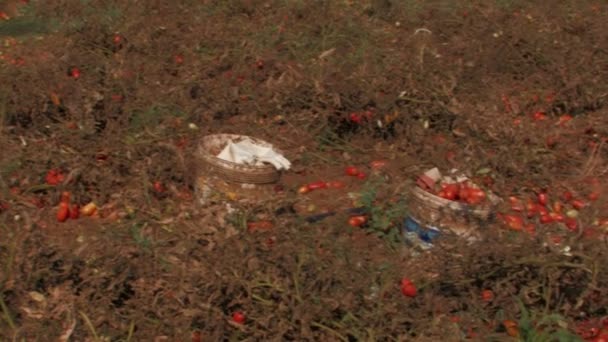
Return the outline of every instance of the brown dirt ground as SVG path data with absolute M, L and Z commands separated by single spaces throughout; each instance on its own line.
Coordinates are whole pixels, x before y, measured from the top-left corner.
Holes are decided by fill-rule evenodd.
M 606 189 L 608 125 L 606 121 L 608 94 L 608 5 L 600 1 L 467 1 L 256 1 L 29 1 L 4 1 L 0 30 L 0 147 L 0 340 L 5 341 L 335 341 L 440 341 L 477 340 L 568 341 L 608 334 L 607 209 Z M 416 176 L 433 165 L 445 170 L 457 167 L 504 199 L 497 211 L 510 215 L 509 196 L 534 199 L 536 191 L 547 190 L 552 202 L 561 200 L 569 211 L 573 207 L 560 197 L 567 189 L 585 204 L 570 230 L 562 223 L 541 224 L 537 218 L 529 219 L 534 234 L 507 228 L 497 216 L 482 222 L 467 221 L 482 239 L 472 244 L 447 232 L 425 254 L 401 241 L 400 224 L 408 212 L 409 193 Z M 216 186 L 218 196 L 203 205 L 197 200 L 195 185 L 201 170 L 194 157 L 199 137 L 218 132 L 251 135 L 277 144 L 294 164 L 278 184 L 244 191 L 239 185 Z M 97 203 L 98 215 L 60 222 L 56 219 L 61 193 L 68 191 L 74 204 Z M 367 226 L 351 228 L 344 212 L 316 223 L 306 223 L 306 216 L 363 205 L 371 212 Z M 342 180 L 346 188 L 297 194 L 300 185 L 319 180 Z M 401 278 L 410 278 L 419 290 L 416 298 L 405 297 L 399 289 Z M 345 166 L 356 165 L 371 175 L 364 181 L 343 175 Z M 57 168 L 66 178 L 56 186 L 47 184 L 46 175 Z M 264 219 L 273 222 L 270 229 L 251 231 L 246 224 Z M 380 159 L 388 163 L 383 171 L 375 175 L 368 165 Z M 246 322 L 237 325 L 231 316 L 240 310 Z M 483 300 L 482 291 L 492 290 L 493 299 Z M 351 119 L 368 111 L 358 123 Z

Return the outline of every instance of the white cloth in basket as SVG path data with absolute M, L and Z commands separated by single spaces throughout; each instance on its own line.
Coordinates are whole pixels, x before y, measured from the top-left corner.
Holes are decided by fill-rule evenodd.
M 221 152 L 217 156 L 218 158 L 239 164 L 243 164 L 259 166 L 263 165 L 264 162 L 272 164 L 277 170 L 287 170 L 290 168 L 291 164 L 284 156 L 277 152 L 271 147 L 262 146 L 255 143 L 250 139 L 244 139 L 236 143 L 230 140 Z

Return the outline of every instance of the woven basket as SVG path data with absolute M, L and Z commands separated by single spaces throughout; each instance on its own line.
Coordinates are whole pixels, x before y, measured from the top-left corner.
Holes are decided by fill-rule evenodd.
M 211 173 L 219 176 L 227 181 L 252 184 L 263 184 L 274 183 L 278 181 L 280 177 L 280 172 L 273 166 L 269 164 L 261 166 L 243 165 L 221 159 L 217 156 L 227 144 L 230 140 L 237 142 L 246 138 L 250 139 L 255 143 L 267 147 L 274 147 L 270 144 L 262 140 L 242 135 L 228 134 L 216 134 L 203 137 L 199 143 L 196 153 L 197 160 L 200 166 L 198 171 L 200 175 Z M 279 149 L 274 149 L 280 153 Z
M 488 200 L 485 204 L 473 207 L 464 203 L 445 199 L 430 193 L 418 187 L 414 187 L 412 191 L 412 203 L 410 203 L 416 210 L 423 220 L 432 222 L 447 216 L 472 216 L 478 219 L 487 220 L 500 200 L 499 198 L 492 194 L 488 194 Z

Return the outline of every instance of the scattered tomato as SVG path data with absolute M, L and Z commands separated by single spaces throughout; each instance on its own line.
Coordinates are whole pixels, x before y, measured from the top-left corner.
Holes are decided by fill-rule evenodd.
M 518 212 L 522 212 L 524 210 L 524 206 L 522 201 L 518 198 L 514 196 L 510 196 L 509 199 L 511 207 L 511 210 Z
M 474 205 L 481 203 L 486 197 L 485 192 L 481 189 L 475 188 L 471 188 L 469 191 L 468 197 L 465 201 L 469 204 Z
M 599 199 L 600 193 L 598 191 L 594 191 L 592 192 L 588 195 L 588 199 L 591 201 L 595 201 Z
M 319 189 L 323 189 L 327 188 L 327 183 L 322 181 L 319 181 L 308 184 L 307 186 L 310 191 Z
M 362 172 L 359 172 L 356 177 L 361 180 L 365 180 L 367 177 L 366 173 Z
M 493 300 L 494 299 L 494 295 L 492 291 L 487 289 L 485 290 L 483 290 L 481 294 L 482 300 L 485 302 L 489 302 Z
M 311 191 L 311 189 L 307 186 L 309 185 L 305 185 L 301 186 L 298 190 L 298 193 L 301 194 L 305 194 Z
M 69 218 L 70 214 L 69 207 L 68 203 L 62 202 L 59 205 L 59 209 L 58 209 L 56 217 L 59 222 L 64 222 Z
M 504 320 L 502 323 L 506 330 L 508 335 L 512 337 L 518 337 L 519 335 L 519 330 L 518 325 L 515 321 L 509 320 Z
M 183 64 L 184 60 L 184 56 L 180 54 L 176 54 L 175 56 L 174 54 L 174 62 L 177 64 Z
M 528 201 L 526 204 L 526 209 L 528 218 L 531 218 L 535 216 L 538 212 L 538 208 L 537 204 L 532 201 L 534 200 L 528 199 Z
M 79 79 L 81 76 L 81 71 L 76 67 L 72 67 L 69 72 L 69 76 L 73 78 L 74 79 Z
M 536 233 L 535 229 L 535 225 L 533 223 L 529 223 L 524 226 L 524 230 L 529 234 L 531 235 L 535 235 Z
M 547 193 L 543 192 L 539 192 L 537 195 L 538 203 L 544 206 L 546 206 L 548 202 L 548 198 Z
M 156 181 L 153 183 L 153 187 L 154 189 L 157 193 L 161 193 L 165 191 L 165 189 L 161 181 Z
M 562 195 L 562 199 L 565 201 L 569 201 L 573 199 L 573 195 L 572 192 L 568 191 L 564 191 L 564 193 Z
M 350 176 L 354 176 L 355 177 L 359 175 L 360 173 L 360 172 L 357 167 L 353 166 L 347 166 L 345 170 L 346 175 Z
M 578 199 L 573 199 L 571 203 L 574 208 L 578 210 L 579 210 L 585 207 L 587 205 L 582 200 Z
M 548 224 L 554 222 L 553 218 L 549 215 L 548 214 L 542 215 L 541 213 L 540 219 L 540 223 L 543 224 Z
M 578 228 L 578 222 L 576 219 L 572 218 L 566 218 L 564 221 L 565 224 L 568 229 L 575 232 Z
M 547 119 L 547 117 L 545 113 L 541 111 L 538 111 L 533 114 L 533 119 L 536 121 L 543 121 Z
M 412 282 L 412 281 L 407 278 L 403 278 L 401 282 L 401 290 L 402 294 L 408 297 L 415 297 L 417 294 L 417 290 L 415 286 Z
M 80 213 L 86 216 L 92 216 L 96 213 L 97 209 L 97 207 L 95 203 L 93 202 L 91 202 L 87 204 L 80 209 Z
M 553 211 L 557 213 L 562 213 L 563 209 L 563 206 L 561 202 L 559 201 L 555 201 L 553 204 Z
M 367 222 L 367 218 L 365 216 L 359 215 L 357 216 L 353 216 L 349 218 L 348 223 L 350 226 L 355 227 L 359 227 L 363 225 Z
M 233 322 L 238 324 L 242 324 L 245 322 L 246 318 L 243 312 L 239 311 L 232 313 L 232 320 Z
M 52 185 L 57 185 L 63 182 L 65 178 L 65 177 L 61 171 L 57 169 L 52 169 L 50 170 L 49 170 L 45 178 L 47 184 Z
M 112 39 L 114 44 L 119 45 L 122 41 L 122 36 L 118 34 L 115 34 Z
M 563 217 L 565 216 L 560 213 L 554 212 L 552 212 L 548 214 L 551 219 L 556 222 L 563 222 L 565 218 Z
M 78 219 L 80 215 L 80 209 L 78 205 L 79 204 L 73 204 L 72 207 L 69 212 L 70 214 L 70 219 Z
M 517 231 L 522 230 L 524 224 L 523 219 L 521 216 L 506 214 L 508 215 L 502 215 L 503 222 L 510 228 Z

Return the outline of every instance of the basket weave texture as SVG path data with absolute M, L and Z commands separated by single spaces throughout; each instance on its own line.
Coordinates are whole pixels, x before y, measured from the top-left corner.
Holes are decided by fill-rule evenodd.
M 281 173 L 273 166 L 269 164 L 260 166 L 239 164 L 218 158 L 217 156 L 227 144 L 231 140 L 236 143 L 244 139 L 250 139 L 256 144 L 267 147 L 273 147 L 278 153 L 282 153 L 268 142 L 258 139 L 242 135 L 230 134 L 215 134 L 203 137 L 200 141 L 197 148 L 196 153 L 197 163 L 200 165 L 198 170 L 199 176 L 211 173 L 231 182 L 254 184 L 261 184 L 276 183 L 280 178 Z

